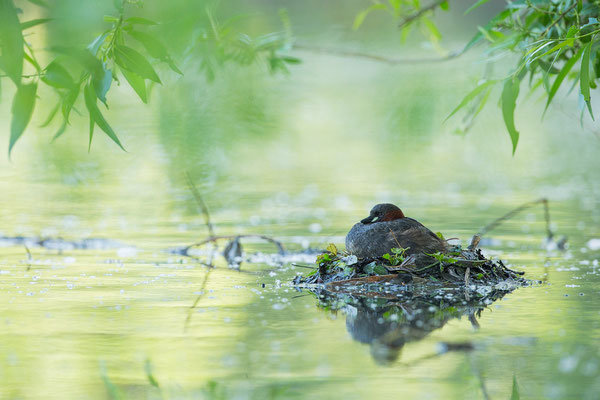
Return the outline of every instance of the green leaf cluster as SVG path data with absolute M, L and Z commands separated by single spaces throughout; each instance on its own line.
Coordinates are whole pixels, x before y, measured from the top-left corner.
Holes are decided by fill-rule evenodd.
M 391 253 L 387 253 L 382 256 L 382 258 L 386 259 L 389 263 L 392 266 L 396 266 L 401 264 L 406 258 L 406 251 L 410 248 L 404 248 L 398 247 L 400 248 L 393 248 L 391 249 Z
M 119 16 L 105 16 L 104 21 L 113 25 L 94 39 L 86 49 L 53 46 L 49 49 L 55 58 L 43 68 L 38 62 L 33 49 L 24 39 L 23 31 L 42 24 L 52 22 L 48 17 L 21 22 L 16 8 L 12 0 L 0 0 L 0 69 L 16 86 L 12 107 L 11 133 L 9 143 L 9 155 L 31 120 L 40 83 L 47 85 L 56 93 L 58 99 L 41 126 L 49 126 L 58 115 L 63 118 L 53 138 L 61 137 L 70 122 L 70 116 L 81 94 L 89 117 L 89 145 L 91 146 L 95 125 L 99 127 L 111 140 L 124 150 L 123 146 L 115 132 L 104 117 L 98 100 L 108 109 L 107 95 L 114 81 L 119 81 L 119 76 L 123 76 L 145 104 L 148 100 L 147 82 L 161 83 L 152 61 L 163 62 L 178 74 L 182 74 L 164 45 L 149 29 L 158 23 L 141 17 L 124 18 L 125 4 L 119 0 L 115 3 Z M 29 64 L 35 72 L 24 76 L 25 64 Z M 45 7 L 45 3 L 37 1 L 32 3 Z
M 447 118 L 470 105 L 465 119 L 472 119 L 482 110 L 493 88 L 501 85 L 500 104 L 505 125 L 511 141 L 513 154 L 516 150 L 520 135 L 515 122 L 515 112 L 522 82 L 527 79 L 529 92 L 532 93 L 539 89 L 543 90 L 546 98 L 544 114 L 566 80 L 572 82 L 571 91 L 578 83 L 580 95 L 592 119 L 594 119 L 591 103 L 591 90 L 597 88 L 597 81 L 600 77 L 600 45 L 598 38 L 600 27 L 597 17 L 600 13 L 600 2 L 592 1 L 585 3 L 575 0 L 537 1 L 511 1 L 504 10 L 491 19 L 485 27 L 479 27 L 479 31 L 467 45 L 466 50 L 479 43 L 487 43 L 486 55 L 493 56 L 510 52 L 520 54 L 518 62 L 514 69 L 500 79 L 486 79 L 468 93 Z M 486 3 L 481 0 L 473 5 L 467 12 Z
M 278 72 L 289 73 L 289 65 L 299 64 L 302 60 L 289 54 L 293 42 L 290 22 L 285 10 L 280 10 L 280 17 L 284 29 L 280 32 L 274 32 L 254 37 L 235 29 L 234 22 L 240 17 L 233 17 L 221 22 L 208 6 L 205 10 L 207 23 L 197 30 L 193 43 L 188 50 L 188 54 L 199 55 L 201 59 L 200 68 L 204 71 L 206 78 L 209 82 L 214 80 L 218 70 L 228 64 L 235 64 L 241 66 L 247 66 L 255 64 L 264 64 L 273 75 Z
M 457 133 L 465 133 L 485 106 L 494 88 L 499 88 L 499 103 L 514 155 L 521 135 L 514 119 L 523 80 L 528 81 L 529 94 L 541 88 L 546 99 L 544 114 L 565 81 L 572 81 L 571 91 L 578 85 L 581 102 L 594 120 L 591 101 L 591 91 L 597 87 L 597 81 L 600 76 L 600 46 L 598 42 L 600 6 L 600 1 L 562 0 L 512 0 L 507 2 L 506 7 L 483 26 L 479 26 L 476 33 L 458 54 L 462 54 L 480 44 L 486 44 L 484 55 L 492 61 L 512 53 L 520 54 L 517 66 L 497 78 L 485 77 L 468 93 L 446 119 L 452 117 L 459 111 L 465 111 L 462 128 Z M 355 16 L 353 27 L 357 30 L 373 12 L 386 12 L 398 21 L 401 28 L 401 35 L 404 40 L 412 28 L 417 25 L 433 45 L 439 49 L 441 34 L 432 20 L 432 16 L 436 9 L 448 10 L 448 1 L 422 2 L 418 0 L 375 0 Z M 488 0 L 474 0 L 464 13 L 468 14 L 481 7 L 493 3 Z
M 416 28 L 436 46 L 440 50 L 438 43 L 441 39 L 442 35 L 437 26 L 432 19 L 435 9 L 439 8 L 445 11 L 449 10 L 449 1 L 439 1 L 429 4 L 422 4 L 420 0 L 390 0 L 386 1 L 378 0 L 374 0 L 370 6 L 360 11 L 355 17 L 353 25 L 353 29 L 357 30 L 361 27 L 368 16 L 375 11 L 382 11 L 393 17 L 398 23 L 400 27 L 402 40 L 405 41 L 411 32 Z
M 444 265 L 453 264 L 460 260 L 459 259 L 452 257 L 448 254 L 438 252 L 430 254 L 428 253 L 425 254 L 434 258 L 435 262 L 427 267 L 425 268 L 428 268 L 435 265 L 439 265 L 440 271 L 444 271 Z
M 48 49 L 53 59 L 44 67 L 37 62 L 33 48 L 24 39 L 23 31 L 47 23 L 54 23 L 50 18 L 39 18 L 21 22 L 22 11 L 16 8 L 13 0 L 0 0 L 0 79 L 7 76 L 17 88 L 13 101 L 9 154 L 29 124 L 42 84 L 50 87 L 56 96 L 55 103 L 41 125 L 46 128 L 59 119 L 53 140 L 59 138 L 70 124 L 71 111 L 75 110 L 79 115 L 78 104 L 83 104 L 89 118 L 89 147 L 92 142 L 95 126 L 101 129 L 115 144 L 124 149 L 119 138 L 103 114 L 109 105 L 108 94 L 114 83 L 127 82 L 143 103 L 148 103 L 151 85 L 162 83 L 155 66 L 161 62 L 176 73 L 183 75 L 167 48 L 156 32 L 160 27 L 159 23 L 144 17 L 129 14 L 128 5 L 141 5 L 141 0 L 114 0 L 116 15 L 104 15 L 104 22 L 111 26 L 96 37 L 85 49 L 65 47 L 51 43 Z M 200 56 L 201 66 L 210 82 L 214 78 L 217 68 L 229 63 L 245 66 L 263 62 L 272 73 L 288 72 L 288 66 L 299 63 L 299 59 L 290 55 L 292 40 L 291 25 L 285 9 L 279 12 L 284 30 L 255 37 L 234 30 L 234 22 L 239 18 L 231 18 L 221 23 L 210 8 L 206 8 L 206 14 L 196 16 L 199 27 L 186 55 Z M 41 13 L 47 12 L 50 7 L 42 0 L 29 0 L 34 4 L 44 8 Z

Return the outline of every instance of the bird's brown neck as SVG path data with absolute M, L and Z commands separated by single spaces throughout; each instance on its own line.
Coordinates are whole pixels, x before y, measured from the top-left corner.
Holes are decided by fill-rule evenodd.
M 405 218 L 405 216 L 402 211 L 399 208 L 398 210 L 388 211 L 381 220 L 383 222 L 388 221 L 392 221 L 398 219 Z

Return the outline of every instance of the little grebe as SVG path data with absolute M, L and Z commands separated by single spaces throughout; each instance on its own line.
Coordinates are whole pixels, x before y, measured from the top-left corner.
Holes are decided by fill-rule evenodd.
M 369 216 L 353 226 L 345 238 L 346 250 L 360 258 L 373 257 L 380 257 L 387 253 L 391 253 L 391 249 L 401 247 L 407 249 L 406 255 L 415 255 L 418 264 L 422 264 L 432 257 L 422 257 L 423 253 L 448 252 L 448 246 L 446 242 L 416 220 L 405 217 L 402 211 L 395 205 L 386 203 L 373 206 Z

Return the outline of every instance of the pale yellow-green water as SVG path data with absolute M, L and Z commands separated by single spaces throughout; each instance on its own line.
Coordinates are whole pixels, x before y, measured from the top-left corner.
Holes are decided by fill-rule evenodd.
M 270 77 L 254 69 L 233 70 L 210 86 L 190 70 L 184 78 L 166 77 L 164 88 L 155 88 L 150 106 L 142 106 L 124 84 L 110 95 L 108 117 L 129 152 L 123 153 L 98 131 L 88 155 L 86 121 L 81 117 L 60 140 L 50 145 L 51 131 L 35 128 L 41 116 L 14 149 L 11 162 L 0 160 L 0 230 L 4 236 L 60 238 L 72 241 L 93 237 L 120 242 L 119 248 L 58 251 L 42 247 L 13 245 L 0 248 L 0 397 L 5 399 L 212 398 L 372 398 L 451 399 L 510 398 L 515 377 L 522 398 L 595 399 L 600 389 L 600 279 L 597 268 L 599 228 L 598 139 L 580 128 L 577 121 L 556 112 L 540 122 L 540 105 L 523 106 L 516 117 L 523 137 L 514 158 L 498 111 L 492 103 L 466 138 L 451 135 L 452 125 L 440 124 L 474 80 L 468 75 L 478 68 L 463 60 L 442 65 L 392 68 L 364 62 L 309 55 L 290 77 Z M 432 229 L 467 242 L 480 227 L 526 201 L 549 198 L 554 231 L 569 238 L 568 251 L 547 253 L 543 248 L 544 224 L 542 208 L 531 208 L 489 234 L 494 241 L 483 250 L 543 284 L 518 289 L 488 306 L 478 319 L 480 329 L 474 329 L 466 316 L 449 319 L 443 326 L 405 344 L 394 361 L 384 364 L 372 355 L 373 345 L 354 340 L 347 308 L 334 313 L 317 307 L 317 299 L 288 285 L 296 274 L 308 271 L 290 264 L 243 263 L 240 270 L 229 269 L 221 255 L 215 259 L 216 269 L 209 269 L 192 259 L 166 251 L 207 237 L 204 221 L 186 185 L 185 173 L 190 172 L 208 205 L 218 234 L 265 234 L 282 241 L 288 249 L 323 248 L 331 241 L 341 246 L 345 232 L 377 202 L 393 202 Z M 472 342 L 474 351 L 436 354 L 440 342 Z M 275 251 L 267 244 L 245 242 L 246 253 Z M 4 90 L 1 121 L 7 121 L 9 94 Z M 2 123 L 2 138 L 7 142 L 9 125 Z M 148 380 L 148 367 L 158 387 Z

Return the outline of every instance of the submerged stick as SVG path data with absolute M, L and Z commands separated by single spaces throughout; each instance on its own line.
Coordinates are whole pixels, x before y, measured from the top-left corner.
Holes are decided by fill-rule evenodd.
M 30 250 L 26 244 L 24 244 L 24 247 L 27 254 L 27 257 L 28 263 L 26 271 L 29 271 L 31 268 L 31 264 L 32 258 L 33 260 L 32 254 Z
M 204 296 L 206 292 L 206 287 L 211 273 L 215 267 L 210 264 L 199 290 L 200 294 L 196 298 L 193 304 L 189 307 L 188 314 L 185 321 L 184 326 L 184 332 L 186 331 L 191 321 L 193 311 L 197 307 L 201 300 Z

